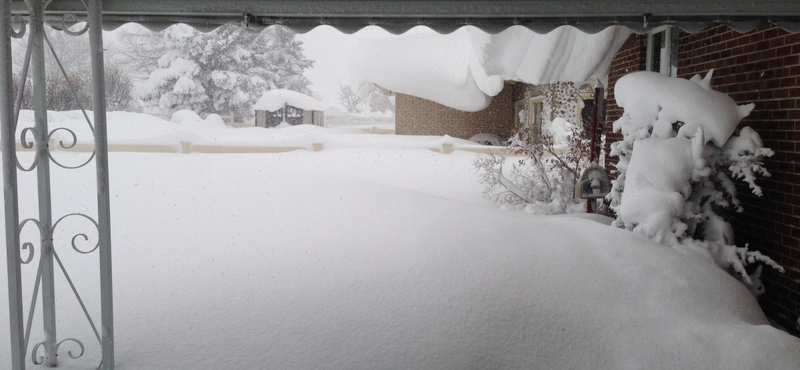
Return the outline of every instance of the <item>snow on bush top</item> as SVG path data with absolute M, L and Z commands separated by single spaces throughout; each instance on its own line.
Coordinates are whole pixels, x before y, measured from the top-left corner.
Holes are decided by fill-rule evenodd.
M 437 102 L 452 108 L 467 111 L 477 111 L 487 107 L 492 97 L 502 91 L 504 80 L 514 80 L 534 84 L 541 84 L 562 81 L 582 82 L 607 74 L 612 58 L 631 32 L 621 27 L 612 27 L 593 35 L 586 34 L 572 27 L 564 26 L 543 36 L 523 27 L 512 27 L 496 35 L 490 35 L 474 27 L 464 27 L 448 35 L 429 34 L 360 41 L 354 50 L 350 64 L 351 85 L 361 94 L 367 94 L 376 85 L 397 92 Z
M 204 119 L 200 117 L 197 113 L 191 110 L 185 109 L 174 112 L 171 117 L 170 122 L 181 125 L 184 129 L 199 128 L 225 128 L 227 127 L 223 119 L 218 114 L 210 114 Z
M 280 89 L 266 91 L 253 107 L 256 110 L 264 110 L 274 112 L 288 105 L 308 111 L 316 110 L 317 111 L 324 111 L 331 107 L 305 94 L 289 90 Z
M 733 133 L 741 120 L 748 115 L 753 108 L 754 104 L 738 106 L 732 98 L 711 88 L 710 83 L 713 69 L 701 80 L 698 74 L 690 80 L 672 78 L 655 72 L 636 72 L 622 77 L 615 86 L 615 97 L 619 106 L 625 109 L 625 114 L 634 122 L 653 122 L 652 135 L 656 137 L 665 138 L 669 136 L 674 122 L 682 122 L 686 125 L 682 130 L 694 130 L 698 127 L 702 127 L 707 135 L 705 142 L 712 141 L 717 147 L 722 147 Z
M 187 122 L 198 122 L 203 120 L 198 114 L 191 110 L 185 109 L 174 112 L 171 117 L 170 122 L 174 123 L 179 124 Z

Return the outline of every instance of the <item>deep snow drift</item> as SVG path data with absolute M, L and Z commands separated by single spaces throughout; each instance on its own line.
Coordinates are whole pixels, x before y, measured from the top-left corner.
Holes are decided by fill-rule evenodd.
M 631 233 L 579 216 L 540 216 L 501 210 L 480 196 L 481 187 L 471 170 L 475 154 L 459 151 L 447 155 L 416 147 L 417 138 L 408 138 L 408 149 L 358 146 L 373 135 L 359 135 L 337 142 L 337 134 L 317 127 L 293 127 L 311 133 L 326 132 L 326 149 L 316 153 L 302 150 L 278 154 L 111 153 L 111 174 L 117 367 L 121 369 L 514 369 L 704 369 L 794 369 L 800 361 L 800 340 L 770 327 L 750 292 L 711 261 L 684 254 Z M 68 359 L 66 343 L 59 357 L 62 369 L 93 369 L 99 362 L 99 347 L 63 281 L 59 278 L 59 337 L 77 337 L 86 344 L 86 354 L 78 360 Z M 54 168 L 54 214 L 93 210 L 93 165 L 73 172 Z M 95 254 L 82 257 L 63 244 L 77 232 L 88 232 L 77 225 L 56 236 L 56 248 L 94 314 L 98 314 Z M 19 178 L 23 218 L 35 214 L 35 188 L 28 173 Z M 146 125 L 135 131 L 140 114 L 114 115 L 118 134 L 125 125 L 146 138 Z M 0 300 L 0 333 L 8 333 L 7 300 Z M 0 335 L 0 363 L 8 364 L 8 334 Z M 28 299 L 35 266 L 23 266 Z M 31 343 L 41 340 L 40 317 L 37 313 Z M 239 140 L 252 140 L 252 130 L 244 129 Z M 60 157 L 87 155 L 56 152 Z M 36 240 L 36 234 L 24 234 L 25 240 Z M 25 164 L 33 155 L 20 153 Z M 7 294 L 2 283 L 0 297 Z

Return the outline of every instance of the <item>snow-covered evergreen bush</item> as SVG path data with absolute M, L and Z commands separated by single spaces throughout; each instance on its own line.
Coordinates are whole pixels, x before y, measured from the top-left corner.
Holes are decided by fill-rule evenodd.
M 553 214 L 579 212 L 585 210 L 585 203 L 580 199 L 576 199 L 575 189 L 576 183 L 582 172 L 589 164 L 589 137 L 582 129 L 560 118 L 553 120 L 559 122 L 566 130 L 556 133 L 546 132 L 542 134 L 528 130 L 525 124 L 510 141 L 509 148 L 524 154 L 526 158 L 513 163 L 510 167 L 506 166 L 507 157 L 499 155 L 480 156 L 473 161 L 480 183 L 484 185 L 484 196 L 494 200 L 505 207 L 511 206 L 538 214 Z M 524 120 L 524 112 L 520 115 Z
M 190 109 L 200 113 L 232 113 L 237 120 L 253 117 L 252 106 L 266 90 L 281 88 L 309 94 L 309 81 L 303 74 L 304 70 L 312 66 L 313 62 L 304 56 L 301 42 L 296 40 L 294 32 L 284 27 L 274 26 L 257 33 L 245 29 L 237 25 L 229 24 L 207 33 L 202 33 L 186 25 L 175 25 L 162 32 L 167 51 L 158 61 L 158 69 L 151 72 L 148 79 L 141 88 L 141 96 L 146 101 L 157 102 L 160 108 L 169 110 Z
M 624 110 L 623 116 L 612 125 L 616 133 L 621 131 L 624 140 L 611 144 L 611 155 L 620 157 L 617 164 L 618 176 L 608 197 L 617 216 L 615 224 L 668 246 L 697 251 L 709 256 L 721 267 L 737 273 L 746 284 L 756 286 L 744 268 L 749 264 L 760 261 L 778 270 L 784 270 L 773 261 L 759 252 L 735 246 L 731 225 L 724 219 L 722 209 L 743 212 L 732 179 L 724 170 L 729 170 L 734 179 L 739 178 L 748 183 L 754 194 L 761 196 L 761 188 L 755 183 L 756 175 L 770 176 L 762 162 L 763 158 L 773 155 L 772 149 L 764 148 L 758 133 L 746 126 L 734 135 L 737 125 L 753 110 L 754 104 L 739 106 L 729 97 L 710 88 L 712 70 L 703 79 L 698 75 L 689 80 L 672 78 L 653 72 L 636 72 L 623 77 L 617 82 L 615 93 L 617 102 Z

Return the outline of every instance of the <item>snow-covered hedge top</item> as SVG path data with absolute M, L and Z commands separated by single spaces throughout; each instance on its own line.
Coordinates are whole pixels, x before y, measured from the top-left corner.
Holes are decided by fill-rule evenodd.
M 307 95 L 294 91 L 282 89 L 267 90 L 253 107 L 256 110 L 264 110 L 274 112 L 288 105 L 308 111 L 324 111 L 332 107 L 331 105 L 323 103 Z
M 706 135 L 704 144 L 711 141 L 718 147 L 723 147 L 735 130 L 741 120 L 748 115 L 754 107 L 754 103 L 738 106 L 735 101 L 726 94 L 713 90 L 710 85 L 713 69 L 702 79 L 697 75 L 689 80 L 668 77 L 657 73 L 642 72 L 632 73 L 621 78 L 615 86 L 615 95 L 618 105 L 623 108 L 632 122 L 652 123 L 652 135 L 658 137 L 669 137 L 674 122 L 684 122 L 682 131 L 691 136 L 698 126 L 703 128 Z M 625 130 L 638 130 L 643 126 L 615 124 L 622 129 L 624 135 L 633 133 Z
M 359 94 L 365 95 L 377 85 L 393 91 L 434 101 L 452 108 L 467 111 L 477 111 L 487 107 L 492 97 L 501 92 L 505 79 L 537 84 L 565 81 L 581 82 L 606 75 L 614 55 L 631 33 L 627 29 L 613 26 L 592 36 L 565 25 L 543 36 L 523 27 L 512 27 L 496 35 L 491 35 L 473 27 L 464 27 L 448 35 L 431 34 L 406 36 L 377 40 L 363 40 L 355 47 L 350 64 L 351 84 Z

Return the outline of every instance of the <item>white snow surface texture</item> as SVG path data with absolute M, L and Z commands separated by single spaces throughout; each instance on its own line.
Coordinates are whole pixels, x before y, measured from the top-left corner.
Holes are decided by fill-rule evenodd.
M 606 75 L 614 55 L 631 33 L 625 27 L 610 27 L 596 34 L 586 34 L 571 26 L 563 26 L 547 34 L 538 34 L 524 27 L 514 26 L 492 36 L 474 27 L 468 26 L 446 35 L 433 34 L 415 35 L 374 40 L 360 40 L 350 60 L 350 79 L 355 91 L 365 96 L 377 85 L 389 90 L 430 100 L 452 108 L 467 111 L 476 111 L 486 108 L 493 97 L 501 91 L 506 80 L 520 81 L 536 85 L 564 81 L 582 83 Z
M 332 107 L 331 105 L 323 103 L 308 95 L 293 91 L 284 89 L 277 89 L 264 92 L 261 98 L 254 104 L 253 109 L 258 110 L 264 110 L 274 112 L 288 105 L 308 111 L 324 111 Z
M 481 186 L 471 170 L 475 154 L 457 150 L 448 156 L 425 149 L 384 148 L 360 145 L 375 136 L 304 126 L 266 130 L 274 139 L 304 131 L 321 135 L 325 149 L 319 152 L 301 150 L 277 154 L 110 153 L 114 271 L 116 367 L 122 369 L 351 369 L 796 369 L 800 359 L 800 340 L 769 326 L 753 295 L 740 283 L 709 260 L 659 245 L 638 235 L 579 216 L 541 216 L 501 210 L 480 195 Z M 70 341 L 60 348 L 60 369 L 94 369 L 99 362 L 99 347 L 63 279 L 58 280 L 59 336 L 80 338 L 86 345 L 86 355 L 73 361 L 66 354 Z M 92 215 L 94 166 L 69 171 L 53 166 L 55 215 L 83 210 Z M 99 315 L 96 254 L 80 255 L 64 244 L 81 228 L 56 235 L 56 248 L 93 315 Z M 148 142 L 148 128 L 156 128 L 156 118 L 142 115 L 109 113 L 109 136 Z M 36 214 L 34 175 L 19 177 L 22 218 Z M 227 141 L 250 141 L 254 131 L 226 128 Z M 9 364 L 9 335 L 0 335 L 0 364 Z M 31 292 L 36 264 L 23 266 L 25 292 Z M 0 332 L 8 333 L 7 300 L 0 300 Z M 36 318 L 30 343 L 41 341 L 40 318 Z M 60 156 L 85 158 L 87 154 L 58 152 Z M 29 163 L 34 155 L 20 152 L 21 163 Z M 416 138 L 397 137 L 415 148 Z M 6 297 L 7 284 L 0 284 L 0 296 Z M 193 135 L 207 136 L 198 126 Z M 6 263 L 0 263 L 0 274 L 5 274 Z

